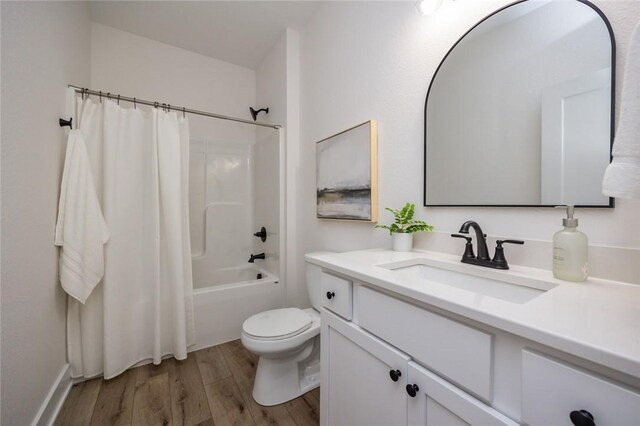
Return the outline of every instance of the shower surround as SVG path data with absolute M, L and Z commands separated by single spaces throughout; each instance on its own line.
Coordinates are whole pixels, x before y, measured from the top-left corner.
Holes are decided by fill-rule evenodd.
M 279 279 L 279 237 L 278 233 L 279 203 L 278 161 L 279 157 L 279 131 L 264 129 L 248 129 L 238 127 L 231 138 L 221 139 L 214 137 L 208 140 L 191 140 L 190 197 L 194 302 L 196 322 L 196 348 L 202 348 L 235 339 L 239 336 L 243 321 L 255 313 L 281 306 L 284 291 Z M 265 225 L 268 232 L 265 243 L 253 234 Z M 248 263 L 251 254 L 266 252 L 266 259 Z M 269 188 L 276 188 L 271 200 L 263 199 Z

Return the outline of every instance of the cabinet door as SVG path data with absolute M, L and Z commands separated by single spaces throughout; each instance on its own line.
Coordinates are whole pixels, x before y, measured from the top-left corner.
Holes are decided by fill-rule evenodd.
M 409 396 L 408 407 L 408 425 L 438 426 L 442 425 L 453 426 L 475 425 L 490 426 L 517 426 L 515 422 L 431 372 L 413 362 L 409 362 L 408 369 L 408 374 L 406 390 Z
M 407 405 L 406 382 L 408 357 L 354 325 L 340 319 L 323 309 L 322 316 L 321 354 L 322 359 L 321 406 L 321 424 L 327 426 L 336 426 L 407 425 Z

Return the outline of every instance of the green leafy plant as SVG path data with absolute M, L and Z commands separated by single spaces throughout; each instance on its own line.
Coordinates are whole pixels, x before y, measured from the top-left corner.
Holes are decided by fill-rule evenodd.
M 415 212 L 415 204 L 411 203 L 406 203 L 402 209 L 398 210 L 388 208 L 384 208 L 395 216 L 395 222 L 390 225 L 377 225 L 374 227 L 388 230 L 390 234 L 397 233 L 429 232 L 433 230 L 433 226 L 426 223 L 426 222 L 419 220 L 412 220 Z

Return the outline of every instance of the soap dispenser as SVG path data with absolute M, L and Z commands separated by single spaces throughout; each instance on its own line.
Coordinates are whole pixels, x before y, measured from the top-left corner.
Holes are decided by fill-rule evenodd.
M 577 230 L 578 219 L 574 217 L 574 205 L 562 206 L 566 207 L 567 217 L 563 219 L 563 223 L 564 229 L 555 233 L 553 239 L 553 274 L 556 278 L 569 281 L 579 282 L 586 281 L 588 274 L 588 239 L 585 234 Z

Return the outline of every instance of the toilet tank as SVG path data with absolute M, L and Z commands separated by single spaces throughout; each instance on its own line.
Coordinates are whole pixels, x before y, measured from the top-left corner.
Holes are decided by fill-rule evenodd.
M 319 266 L 305 261 L 306 275 L 306 281 L 309 297 L 313 308 L 319 311 L 321 307 L 321 278 L 322 268 Z M 322 254 L 320 253 L 309 253 L 312 254 Z

